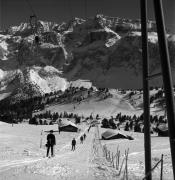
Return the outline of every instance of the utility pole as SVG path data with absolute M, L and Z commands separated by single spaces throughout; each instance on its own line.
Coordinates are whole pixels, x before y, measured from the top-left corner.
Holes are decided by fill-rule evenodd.
M 3 7 L 2 9 L 3 2 L 2 1 L 4 0 L 0 0 L 0 31 L 2 31 L 3 27 L 2 28 L 3 21 L 2 23 L 3 19 Z
M 144 113 L 144 141 L 145 159 L 145 172 L 146 180 L 152 180 L 151 167 L 151 147 L 150 128 L 150 106 L 149 87 L 149 78 L 148 80 L 149 73 L 149 69 L 148 50 L 148 42 L 147 23 L 147 0 L 140 0 L 141 18 L 141 23 L 142 41 L 142 58 L 143 76 L 143 95 Z
M 155 16 L 157 27 L 158 38 L 160 55 L 162 71 L 163 79 L 165 94 L 166 102 L 167 114 L 168 124 L 169 136 L 171 152 L 172 162 L 173 172 L 174 178 L 175 180 L 175 118 L 174 99 L 173 84 L 171 71 L 169 55 L 167 42 L 166 35 L 164 18 L 163 14 L 163 10 L 162 1 L 160 0 L 154 0 L 154 6 Z
M 85 18 L 87 21 L 87 0 L 84 0 L 85 4 Z

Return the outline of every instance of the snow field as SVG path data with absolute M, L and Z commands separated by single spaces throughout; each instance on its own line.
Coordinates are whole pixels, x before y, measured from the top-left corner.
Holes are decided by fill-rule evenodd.
M 1 123 L 0 126 L 1 127 L 0 136 L 1 143 L 0 148 L 0 157 L 1 161 L 0 166 L 0 180 L 12 180 L 16 179 L 21 180 L 25 179 L 30 180 L 36 180 L 43 179 L 54 180 L 58 179 L 65 180 L 73 179 L 78 180 L 86 180 L 90 179 L 94 180 L 98 179 L 102 180 L 111 179 L 111 180 L 115 179 L 115 171 L 108 166 L 108 164 L 102 156 L 102 151 L 97 134 L 96 128 L 92 127 L 88 134 L 87 130 L 89 126 L 84 125 L 80 125 L 81 129 L 82 129 L 80 133 L 74 133 L 62 132 L 59 134 L 55 132 L 57 140 L 57 144 L 55 148 L 55 152 L 56 156 L 53 158 L 42 158 L 45 156 L 46 150 L 44 147 L 46 136 L 43 132 L 43 145 L 40 150 L 41 134 L 42 129 L 47 130 L 52 129 L 56 131 L 57 125 L 49 126 L 33 126 L 25 124 L 19 124 L 12 126 L 5 123 Z M 71 151 L 71 141 L 74 136 L 77 140 L 77 145 L 75 151 Z M 83 144 L 80 144 L 80 136 L 85 133 L 87 136 Z M 8 152 L 9 148 L 13 154 L 9 155 Z M 27 152 L 25 155 L 23 151 Z
M 117 150 L 118 146 L 120 151 L 121 156 L 120 160 L 121 162 L 124 157 L 124 153 L 129 147 L 128 166 L 128 170 L 130 175 L 134 174 L 138 179 L 142 179 L 144 176 L 144 135 L 143 133 L 139 133 L 131 132 L 120 130 L 120 132 L 133 137 L 135 139 L 133 140 L 124 139 L 108 140 L 110 141 L 105 140 L 101 140 L 102 145 L 106 145 L 108 150 L 109 150 L 115 154 L 116 154 Z M 173 179 L 173 175 L 171 161 L 169 138 L 167 137 L 159 137 L 156 135 L 152 135 L 151 137 L 152 151 L 152 166 L 156 164 L 160 159 L 162 154 L 164 154 L 164 161 L 163 178 L 167 180 L 169 180 Z M 153 173 L 153 178 L 156 180 L 160 179 L 160 164 L 155 170 Z M 108 129 L 104 128 L 99 128 L 100 134 L 106 131 Z M 117 130 L 113 130 L 117 132 L 119 131 Z

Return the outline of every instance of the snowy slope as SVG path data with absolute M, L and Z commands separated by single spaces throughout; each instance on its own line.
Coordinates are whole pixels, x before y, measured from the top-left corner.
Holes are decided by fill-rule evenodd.
M 110 118 L 112 116 L 114 117 L 119 113 L 130 115 L 133 114 L 139 115 L 143 113 L 142 109 L 137 109 L 128 101 L 124 98 L 125 96 L 118 91 L 113 89 L 113 91 L 111 88 L 110 92 L 112 95 L 112 97 L 105 99 L 104 100 L 103 96 L 99 96 L 95 94 L 88 98 L 82 101 L 80 102 L 82 103 L 76 102 L 74 102 L 62 104 L 51 105 L 43 110 L 43 112 L 48 111 L 54 112 L 58 112 L 60 113 L 65 111 L 66 110 L 67 112 L 81 115 L 89 117 L 92 114 L 94 118 L 98 114 L 102 117 Z
M 0 35 L 0 59 L 3 60 L 7 60 L 8 58 L 7 57 L 9 53 L 8 48 L 8 42 L 7 44 L 6 40 L 11 37 L 9 35 L 5 36 L 6 35 Z
M 97 133 L 95 128 L 91 128 L 90 133 L 87 133 L 87 128 L 84 124 L 80 125 L 81 129 L 79 133 L 62 132 L 59 134 L 55 133 L 57 144 L 55 147 L 55 154 L 56 156 L 52 159 L 43 158 L 44 155 L 45 157 L 46 149 L 44 145 L 46 142 L 46 137 L 47 133 L 44 133 L 45 130 L 53 129 L 57 129 L 57 125 L 49 126 L 39 126 L 17 125 L 13 127 L 13 131 L 9 131 L 12 127 L 6 124 L 0 124 L 1 128 L 3 128 L 3 132 L 1 132 L 1 143 L 0 147 L 1 151 L 0 156 L 1 161 L 0 166 L 0 174 L 2 180 L 8 179 L 9 180 L 13 180 L 15 175 L 18 180 L 27 179 L 33 179 L 37 180 L 42 179 L 54 180 L 59 179 L 65 179 L 69 180 L 73 179 L 82 180 L 95 179 L 93 180 L 99 179 L 103 180 L 108 179 L 116 179 L 115 177 L 116 171 L 109 167 L 109 165 L 103 157 L 102 151 L 100 148 L 97 152 L 97 147 L 100 147 L 99 143 L 93 143 Z M 76 150 L 71 152 L 71 147 L 70 143 L 73 137 L 75 137 L 77 141 Z M 80 144 L 79 137 L 86 132 L 87 137 L 83 144 Z M 97 167 L 102 167 L 106 169 L 103 172 L 103 177 L 101 174 L 102 171 Z M 43 130 L 43 134 L 41 137 L 40 133 Z M 103 161 L 103 164 L 99 164 L 100 161 Z M 8 140 L 8 146 L 5 144 Z M 40 146 L 41 141 L 42 143 L 41 149 Z M 9 152 L 11 154 L 9 157 Z
M 103 154 L 102 145 L 105 145 L 115 156 L 116 152 L 116 149 L 119 148 L 121 157 L 120 162 L 124 157 L 124 151 L 129 147 L 128 167 L 129 179 L 142 179 L 144 176 L 144 147 L 143 142 L 144 140 L 143 133 L 138 133 L 132 132 L 132 136 L 135 140 L 130 141 L 127 139 L 119 139 L 107 141 L 101 140 L 101 134 L 107 129 L 92 127 L 88 133 L 87 131 L 88 127 L 84 124 L 78 125 L 81 130 L 79 133 L 69 132 L 54 133 L 56 137 L 55 156 L 54 158 L 45 158 L 46 150 L 45 146 L 47 133 L 43 132 L 52 129 L 57 130 L 57 125 L 37 125 L 18 124 L 13 127 L 10 125 L 12 124 L 0 123 L 1 132 L 0 133 L 0 176 L 1 180 L 16 180 L 30 179 L 39 180 L 39 179 L 46 180 L 59 180 L 57 179 L 69 180 L 73 179 L 80 180 L 86 180 L 90 179 L 95 180 L 108 180 L 123 179 L 124 169 L 123 168 L 119 177 L 119 171 L 112 167 L 112 164 L 105 159 Z M 151 138 L 153 144 L 152 147 L 152 163 L 155 164 L 160 159 L 162 152 L 164 155 L 164 162 L 163 175 L 164 179 L 171 180 L 173 176 L 171 164 L 171 158 L 168 137 L 157 137 L 153 134 Z M 153 172 L 153 179 L 158 180 L 160 177 L 160 168 L 156 168 Z M 72 138 L 76 138 L 77 141 L 76 150 L 71 152 L 71 142 Z M 80 136 L 86 132 L 86 138 L 82 145 L 80 143 Z M 131 135 L 131 133 L 120 131 L 120 133 Z M 119 130 L 113 130 L 117 132 Z
M 61 72 L 60 72 L 56 69 L 53 67 L 47 66 L 43 68 L 35 66 L 27 69 L 25 68 L 21 71 L 17 71 L 13 72 L 13 70 L 10 75 L 9 73 L 2 71 L 1 74 L 1 89 L 2 93 L 14 93 L 14 91 L 20 92 L 19 91 L 18 89 L 23 89 L 23 93 L 27 95 L 31 91 L 30 86 L 32 86 L 34 91 L 38 91 L 42 94 L 48 93 L 60 90 L 64 91 L 68 86 L 70 84 L 63 78 L 59 76 L 61 76 Z M 25 90 L 22 88 L 25 87 Z

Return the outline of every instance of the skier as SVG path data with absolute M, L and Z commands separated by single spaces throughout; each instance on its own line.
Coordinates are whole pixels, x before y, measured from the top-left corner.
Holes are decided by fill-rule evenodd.
M 74 151 L 75 150 L 76 142 L 75 138 L 73 138 L 72 143 L 72 151 Z
M 56 146 L 56 141 L 54 133 L 53 135 L 53 130 L 50 130 L 50 134 L 47 135 L 47 145 L 46 143 L 47 149 L 47 156 L 46 154 L 47 158 L 49 154 L 49 150 L 51 149 L 51 155 L 53 158 L 54 154 L 54 151 L 53 153 L 54 147 L 55 144 Z
M 86 136 L 85 132 L 83 136 L 84 138 L 85 141 Z
M 83 136 L 81 136 L 80 139 L 80 143 L 83 144 Z

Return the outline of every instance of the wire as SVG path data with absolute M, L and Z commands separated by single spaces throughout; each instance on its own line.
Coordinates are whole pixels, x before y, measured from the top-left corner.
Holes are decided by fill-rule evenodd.
M 0 12 L 1 10 L 0 15 L 0 30 L 3 30 L 3 0 L 0 0 Z
M 25 0 L 25 1 L 32 13 L 32 15 L 30 15 L 30 19 L 29 22 L 30 20 L 30 25 L 33 32 L 32 32 L 35 36 L 38 32 L 37 33 L 38 30 L 37 24 L 38 18 L 35 11 L 34 12 L 34 7 L 33 9 L 32 5 L 29 0 Z
M 87 0 L 83 0 L 85 1 L 85 19 L 87 19 Z
M 35 15 L 36 17 L 36 14 L 30 2 L 28 1 L 30 0 L 25 0 L 28 5 L 30 9 L 34 16 Z

